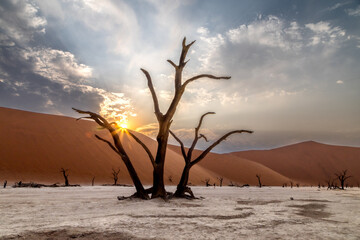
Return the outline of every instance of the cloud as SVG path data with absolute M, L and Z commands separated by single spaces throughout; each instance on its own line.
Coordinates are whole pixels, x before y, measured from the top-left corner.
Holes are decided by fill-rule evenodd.
M 347 9 L 346 12 L 347 12 L 349 16 L 353 16 L 356 17 L 360 16 L 360 6 L 356 7 L 358 8 L 352 9 Z
M 310 23 L 305 25 L 306 27 L 307 28 L 313 31 L 314 35 L 311 39 L 310 45 L 317 45 L 319 44 L 330 45 L 334 46 L 344 39 L 346 33 L 345 30 L 344 30 L 339 27 L 331 27 L 330 23 L 321 21 L 320 22 L 313 24 L 315 23 Z
M 339 84 L 343 84 L 345 83 L 341 80 L 337 80 L 336 83 Z
M 261 18 L 247 25 L 244 24 L 239 26 L 238 28 L 228 30 L 226 34 L 231 42 L 234 44 L 244 43 L 255 44 L 272 47 L 277 47 L 288 50 L 294 48 L 296 41 L 301 40 L 301 36 L 299 32 L 298 33 L 299 27 L 296 22 L 292 22 L 288 28 L 285 23 L 282 19 L 271 15 L 266 18 Z
M 34 62 L 34 72 L 44 77 L 56 82 L 64 84 L 75 83 L 83 83 L 88 79 L 92 77 L 92 68 L 83 64 L 79 64 L 72 53 L 54 49 L 48 48 L 28 48 L 22 51 L 23 56 L 26 61 Z
M 20 1 L 12 0 L 6 2 L 8 3 L 0 6 L 0 30 L 1 28 L 0 42 L 2 42 L 2 45 L 13 46 L 15 42 L 22 43 L 27 42 L 33 39 L 35 33 L 45 34 L 45 26 L 48 24 L 45 18 L 39 15 L 39 10 L 36 5 L 29 1 Z

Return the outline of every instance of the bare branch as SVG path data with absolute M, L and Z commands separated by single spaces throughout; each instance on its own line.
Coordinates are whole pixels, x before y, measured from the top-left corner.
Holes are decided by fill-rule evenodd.
M 181 147 L 181 151 L 184 159 L 186 162 L 187 157 L 186 156 L 185 148 L 183 142 L 170 130 L 169 129 L 170 134 L 174 137 L 176 141 L 178 141 Z
M 162 113 L 160 111 L 159 105 L 157 97 L 155 90 L 153 86 L 152 80 L 150 75 L 145 69 L 141 68 L 141 70 L 145 75 L 147 79 L 148 83 L 149 90 L 150 90 L 153 100 L 155 112 L 155 114 L 158 120 L 160 120 L 162 117 Z
M 225 80 L 232 78 L 229 76 L 222 76 L 218 77 L 213 75 L 207 74 L 200 74 L 202 75 L 198 75 L 191 78 L 187 80 L 186 80 L 182 86 L 184 88 L 191 82 L 201 78 L 207 78 L 219 80 L 222 79 L 227 79 Z
M 178 66 L 171 60 L 166 60 L 176 69 L 178 69 Z
M 193 151 L 197 143 L 200 138 L 198 133 L 203 121 L 204 117 L 210 114 L 215 114 L 215 112 L 208 112 L 204 114 L 203 114 L 200 118 L 198 125 L 195 129 L 195 136 L 191 146 L 188 151 L 187 157 L 191 160 L 192 154 Z M 207 141 L 206 137 L 203 134 L 204 139 Z
M 141 145 L 148 155 L 153 167 L 155 168 L 155 160 L 151 152 L 147 146 L 137 137 L 134 134 L 127 130 L 126 133 L 128 133 L 131 137 L 135 139 L 135 141 Z
M 95 133 L 95 137 L 100 140 L 108 144 L 111 148 L 113 150 L 118 154 L 121 155 L 119 151 L 115 148 L 111 142 L 103 138 L 102 138 L 96 134 Z
M 72 108 L 72 109 L 81 114 L 88 114 L 89 116 L 84 118 L 88 118 L 92 119 L 101 126 L 106 128 L 110 130 L 108 131 L 112 131 L 115 129 L 112 129 L 107 120 L 98 114 L 89 111 L 85 111 L 74 108 Z
M 208 142 L 208 140 L 205 135 L 201 134 L 199 134 L 199 139 L 202 138 L 204 138 L 205 141 Z
M 211 145 L 204 151 L 203 151 L 201 155 L 199 156 L 193 161 L 191 163 L 192 166 L 196 164 L 202 160 L 212 149 L 224 140 L 229 136 L 236 133 L 253 133 L 253 131 L 247 130 L 237 130 L 229 132 L 224 135 Z

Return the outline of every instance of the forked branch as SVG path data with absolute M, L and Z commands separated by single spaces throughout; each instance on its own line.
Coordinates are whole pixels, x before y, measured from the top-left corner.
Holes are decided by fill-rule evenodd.
M 112 150 L 116 152 L 117 154 L 121 155 L 121 153 L 115 148 L 111 142 L 103 138 L 102 138 L 96 134 L 95 133 L 95 137 L 100 140 L 108 144 Z
M 211 145 L 204 151 L 203 151 L 201 155 L 200 155 L 194 160 L 191 163 L 192 166 L 196 164 L 202 160 L 212 149 L 224 140 L 229 136 L 236 133 L 253 133 L 253 131 L 247 130 L 236 130 L 227 133 L 221 137 L 215 142 Z
M 148 86 L 151 93 L 154 105 L 155 114 L 158 120 L 160 120 L 162 118 L 162 114 L 159 107 L 159 103 L 157 97 L 152 81 L 150 74 L 144 69 L 142 67 L 141 70 L 145 75 L 147 79 L 148 83 Z
M 155 168 L 155 160 L 151 152 L 147 146 L 136 136 L 131 132 L 127 130 L 126 129 L 126 133 L 127 133 L 133 138 L 134 138 L 135 141 L 141 145 L 148 155 L 153 167 Z
M 170 133 L 180 145 L 181 146 L 181 150 L 183 157 L 185 160 L 187 159 L 184 145 L 182 141 L 175 135 L 175 133 L 170 130 L 169 131 Z

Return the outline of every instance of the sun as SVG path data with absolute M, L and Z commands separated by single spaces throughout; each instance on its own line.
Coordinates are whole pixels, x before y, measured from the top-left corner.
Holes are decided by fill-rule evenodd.
M 126 123 L 120 123 L 119 126 L 124 129 L 127 129 L 128 127 Z

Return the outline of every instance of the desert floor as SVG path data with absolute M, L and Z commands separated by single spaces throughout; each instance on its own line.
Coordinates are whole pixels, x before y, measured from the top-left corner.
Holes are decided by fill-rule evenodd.
M 259 188 L 253 187 L 247 188 L 225 187 L 192 187 L 195 195 L 203 198 L 198 200 L 174 199 L 167 202 L 160 199 L 146 201 L 136 200 L 127 200 L 119 201 L 115 198 L 120 195 L 131 195 L 135 189 L 129 187 L 97 186 L 93 187 L 51 188 L 32 189 L 28 188 L 12 188 L 0 189 L 0 239 L 139 239 L 320 239 L 360 239 L 360 188 L 348 189 L 344 191 L 312 188 L 293 188 L 269 187 Z M 170 192 L 175 187 L 169 187 Z

